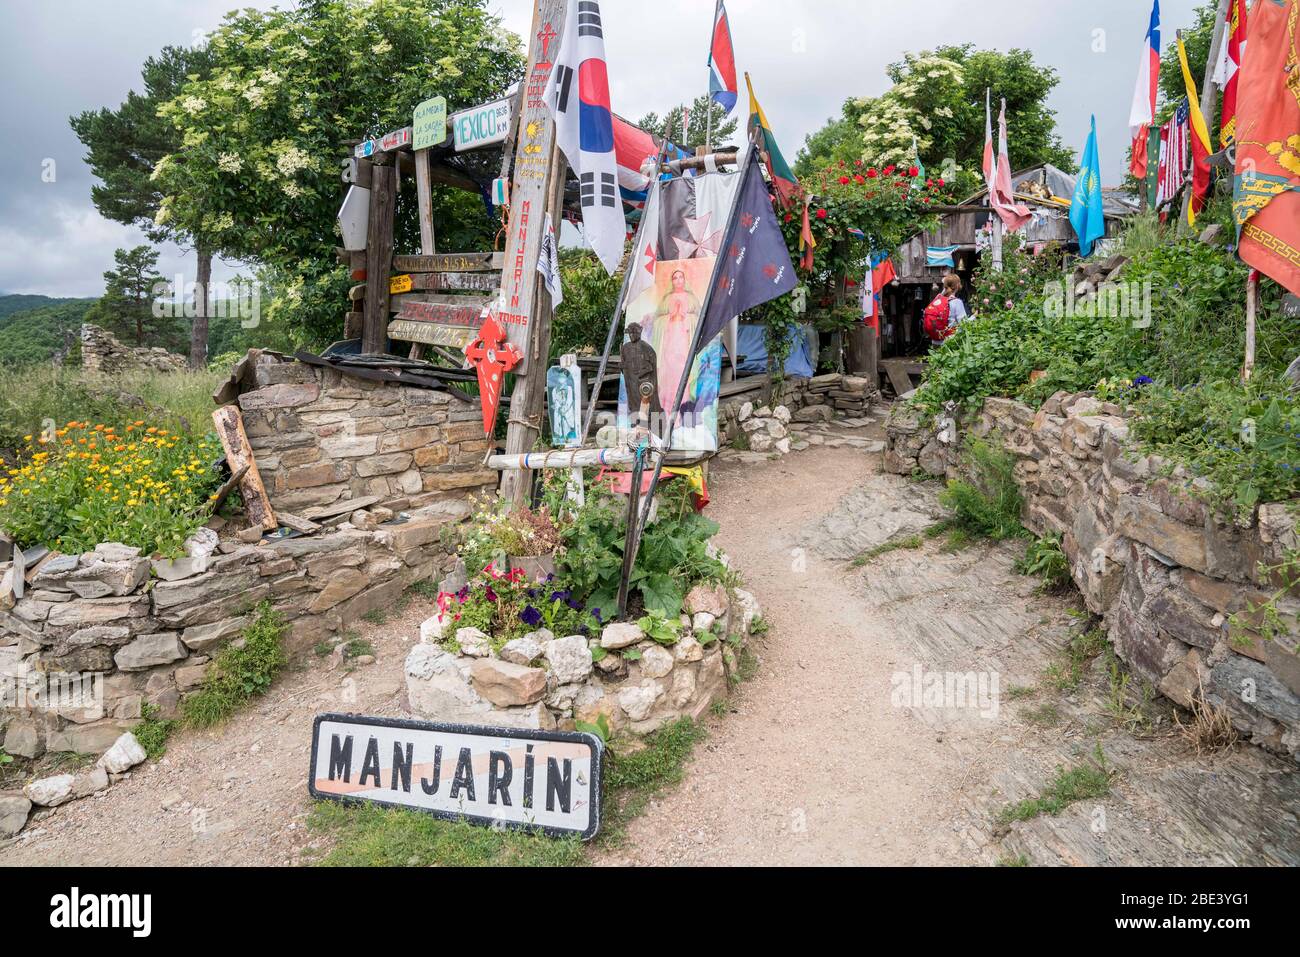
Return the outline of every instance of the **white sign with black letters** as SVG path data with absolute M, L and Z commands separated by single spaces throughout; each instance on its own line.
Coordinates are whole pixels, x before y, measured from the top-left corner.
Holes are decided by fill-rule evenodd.
M 321 714 L 314 721 L 309 790 L 313 797 L 401 806 L 447 818 L 463 818 L 475 823 L 520 828 L 539 828 L 551 836 L 577 834 L 588 841 L 599 828 L 603 742 L 592 734 L 466 726 L 340 714 Z

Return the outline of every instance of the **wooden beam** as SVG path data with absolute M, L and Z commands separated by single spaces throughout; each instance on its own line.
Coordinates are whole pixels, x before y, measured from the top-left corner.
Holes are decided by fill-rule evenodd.
M 395 197 L 395 171 L 391 165 L 374 165 L 372 172 L 372 185 L 367 240 L 367 278 L 361 350 L 363 354 L 383 354 L 386 347 L 386 331 L 389 315 L 389 299 L 388 280 L 393 257 Z
M 212 419 L 226 455 L 227 463 L 232 472 L 243 472 L 239 485 L 250 527 L 260 527 L 268 532 L 278 528 L 278 523 L 259 473 L 255 459 L 245 431 L 240 410 L 236 405 L 225 405 L 212 412 Z
M 478 326 L 483 309 L 490 303 L 490 299 L 470 296 L 458 297 L 454 296 L 404 295 L 393 297 L 399 319 L 465 326 Z
M 446 272 L 442 273 L 403 274 L 411 278 L 411 291 L 471 291 L 495 294 L 500 288 L 500 273 L 491 272 L 467 273 Z

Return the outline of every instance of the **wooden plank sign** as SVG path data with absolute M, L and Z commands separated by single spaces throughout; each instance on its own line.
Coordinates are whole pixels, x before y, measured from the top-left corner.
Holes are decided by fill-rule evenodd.
M 477 328 L 481 323 L 481 317 L 489 301 L 479 297 L 433 296 L 420 299 L 402 299 L 397 318 L 409 320 L 463 326 Z
M 443 143 L 447 137 L 447 106 L 445 97 L 437 96 L 420 103 L 415 109 L 413 119 L 412 150 L 422 150 Z
M 380 152 L 387 152 L 411 145 L 413 132 L 412 127 L 408 126 L 388 133 L 381 137 L 365 141 L 354 148 L 354 155 L 358 158 L 366 158 Z
M 405 807 L 449 819 L 465 819 L 480 825 L 518 829 L 540 829 L 552 838 L 577 834 L 588 841 L 599 831 L 604 745 L 590 733 L 510 729 L 327 713 L 315 717 L 308 787 L 312 798 Z
M 537 263 L 545 226 L 545 217 L 555 138 L 554 124 L 544 96 L 561 40 L 567 6 L 566 0 L 537 0 L 533 25 L 537 28 L 530 41 L 529 68 L 525 77 L 517 141 L 501 295 L 497 315 L 510 341 L 525 357 L 515 372 L 522 375 L 528 372 L 529 326 L 538 284 Z
M 451 117 L 451 124 L 456 152 L 475 149 L 502 142 L 507 138 L 511 117 L 511 98 L 506 98 L 457 113 Z
M 445 254 L 411 256 L 405 255 L 394 256 L 392 261 L 394 271 L 401 273 L 468 272 L 502 270 L 505 259 L 501 253 L 443 253 Z
M 411 320 L 395 319 L 388 325 L 387 336 L 392 340 L 464 349 L 478 336 L 477 328 Z
M 389 285 L 390 294 L 395 295 L 402 293 L 410 292 L 413 287 L 412 277 L 409 275 L 390 276 Z

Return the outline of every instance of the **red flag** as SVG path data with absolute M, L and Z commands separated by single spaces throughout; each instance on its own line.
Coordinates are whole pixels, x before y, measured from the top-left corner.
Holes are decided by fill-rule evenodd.
M 1223 90 L 1220 143 L 1222 148 L 1227 148 L 1235 143 L 1235 133 L 1238 92 L 1238 78 L 1246 45 L 1247 31 L 1247 0 L 1231 0 L 1226 16 L 1225 39 L 1222 49 L 1222 55 L 1215 74 L 1215 80 Z
M 1141 180 L 1147 177 L 1148 138 L 1151 125 L 1154 121 L 1157 101 L 1160 60 L 1160 23 L 1159 2 L 1155 0 L 1152 11 L 1143 51 L 1141 56 L 1138 77 L 1130 117 L 1130 130 L 1133 137 L 1130 170 L 1134 177 Z

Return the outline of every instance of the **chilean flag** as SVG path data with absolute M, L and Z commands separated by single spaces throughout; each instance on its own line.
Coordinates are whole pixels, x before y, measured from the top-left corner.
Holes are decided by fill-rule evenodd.
M 1157 101 L 1160 60 L 1160 24 L 1159 1 L 1154 1 L 1146 38 L 1146 44 L 1141 56 L 1138 75 L 1130 117 L 1130 131 L 1133 138 L 1130 165 L 1131 175 L 1140 180 L 1145 179 L 1148 173 L 1148 137 L 1150 127 L 1154 121 Z
M 580 182 L 580 202 L 585 238 L 611 276 L 616 272 L 623 255 L 626 232 L 618 182 L 614 122 L 610 101 L 600 5 L 596 0 L 568 0 L 563 36 L 544 95 L 556 125 L 556 142 Z
M 709 62 L 710 74 L 710 96 L 730 114 L 738 101 L 737 73 L 728 16 L 726 12 L 724 3 L 719 0 L 716 8 Z

